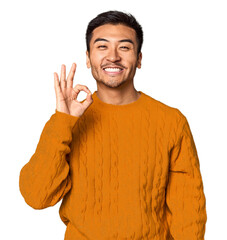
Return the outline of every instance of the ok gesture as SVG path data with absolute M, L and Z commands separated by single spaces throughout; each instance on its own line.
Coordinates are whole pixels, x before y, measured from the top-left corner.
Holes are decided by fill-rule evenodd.
M 58 73 L 54 72 L 54 83 L 56 98 L 56 109 L 61 112 L 72 115 L 73 116 L 80 117 L 93 101 L 91 92 L 88 88 L 88 87 L 84 85 L 78 84 L 73 88 L 73 79 L 75 74 L 76 68 L 76 63 L 73 63 L 70 71 L 66 80 L 66 68 L 64 64 L 62 64 L 61 68 L 60 83 L 59 80 Z M 80 91 L 84 91 L 88 94 L 87 95 L 86 99 L 82 102 L 78 102 L 77 97 Z

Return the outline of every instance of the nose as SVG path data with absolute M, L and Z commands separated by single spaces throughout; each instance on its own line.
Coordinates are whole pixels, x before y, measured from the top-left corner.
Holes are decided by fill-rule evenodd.
M 109 49 L 108 54 L 106 58 L 107 60 L 112 62 L 116 62 L 121 60 L 121 58 L 116 48 L 111 48 L 113 49 Z

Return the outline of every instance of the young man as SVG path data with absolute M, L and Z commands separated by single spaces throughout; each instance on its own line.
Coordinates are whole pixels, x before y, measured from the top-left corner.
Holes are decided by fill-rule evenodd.
M 141 67 L 143 35 L 142 28 L 132 15 L 116 11 L 109 11 L 99 15 L 89 23 L 86 34 L 87 48 L 87 67 L 91 68 L 92 74 L 97 83 L 97 90 L 92 94 L 87 86 L 78 84 L 73 88 L 73 80 L 76 68 L 74 62 L 66 80 L 65 65 L 62 65 L 59 83 L 58 73 L 54 73 L 54 78 L 56 97 L 56 110 L 44 127 L 36 151 L 29 161 L 22 169 L 20 173 L 20 190 L 26 202 L 35 209 L 43 209 L 54 205 L 63 198 L 59 212 L 62 220 L 67 226 L 65 240 L 98 240 L 111 239 L 200 240 L 204 239 L 207 216 L 206 211 L 206 202 L 197 151 L 187 119 L 178 109 L 167 105 L 134 88 L 133 79 L 137 68 Z M 79 91 L 85 91 L 87 95 L 86 99 L 80 102 L 76 99 Z

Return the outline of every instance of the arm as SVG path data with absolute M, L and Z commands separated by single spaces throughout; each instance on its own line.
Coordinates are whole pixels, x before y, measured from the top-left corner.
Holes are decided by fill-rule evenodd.
M 171 150 L 170 159 L 169 180 L 166 191 L 166 207 L 167 220 L 169 227 L 170 233 L 174 240 L 204 240 L 205 226 L 207 220 L 206 207 L 206 201 L 203 189 L 203 185 L 199 161 L 195 144 L 188 122 L 185 116 L 181 114 L 182 118 L 178 126 L 178 130 L 176 133 L 176 142 Z
M 70 144 L 72 140 L 72 130 L 76 123 L 79 117 L 69 115 L 55 110 L 55 115 L 54 113 L 45 125 L 35 152 L 28 163 L 20 171 L 19 183 L 20 191 L 26 202 L 29 205 L 35 209 L 42 209 L 54 205 L 64 197 L 71 188 L 71 181 L 69 173 L 68 155 L 70 152 Z

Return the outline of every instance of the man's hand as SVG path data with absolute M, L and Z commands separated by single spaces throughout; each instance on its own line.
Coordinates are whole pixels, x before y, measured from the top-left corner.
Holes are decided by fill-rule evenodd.
M 55 71 L 54 74 L 54 84 L 56 96 L 56 109 L 61 112 L 72 115 L 73 116 L 80 117 L 93 101 L 91 92 L 88 88 L 87 86 L 78 84 L 73 88 L 73 80 L 76 69 L 76 65 L 77 64 L 73 63 L 70 71 L 66 81 L 66 68 L 64 64 L 62 64 L 61 69 L 60 84 L 58 75 Z M 80 91 L 84 91 L 87 93 L 87 97 L 83 103 L 80 103 L 77 99 L 77 97 Z

